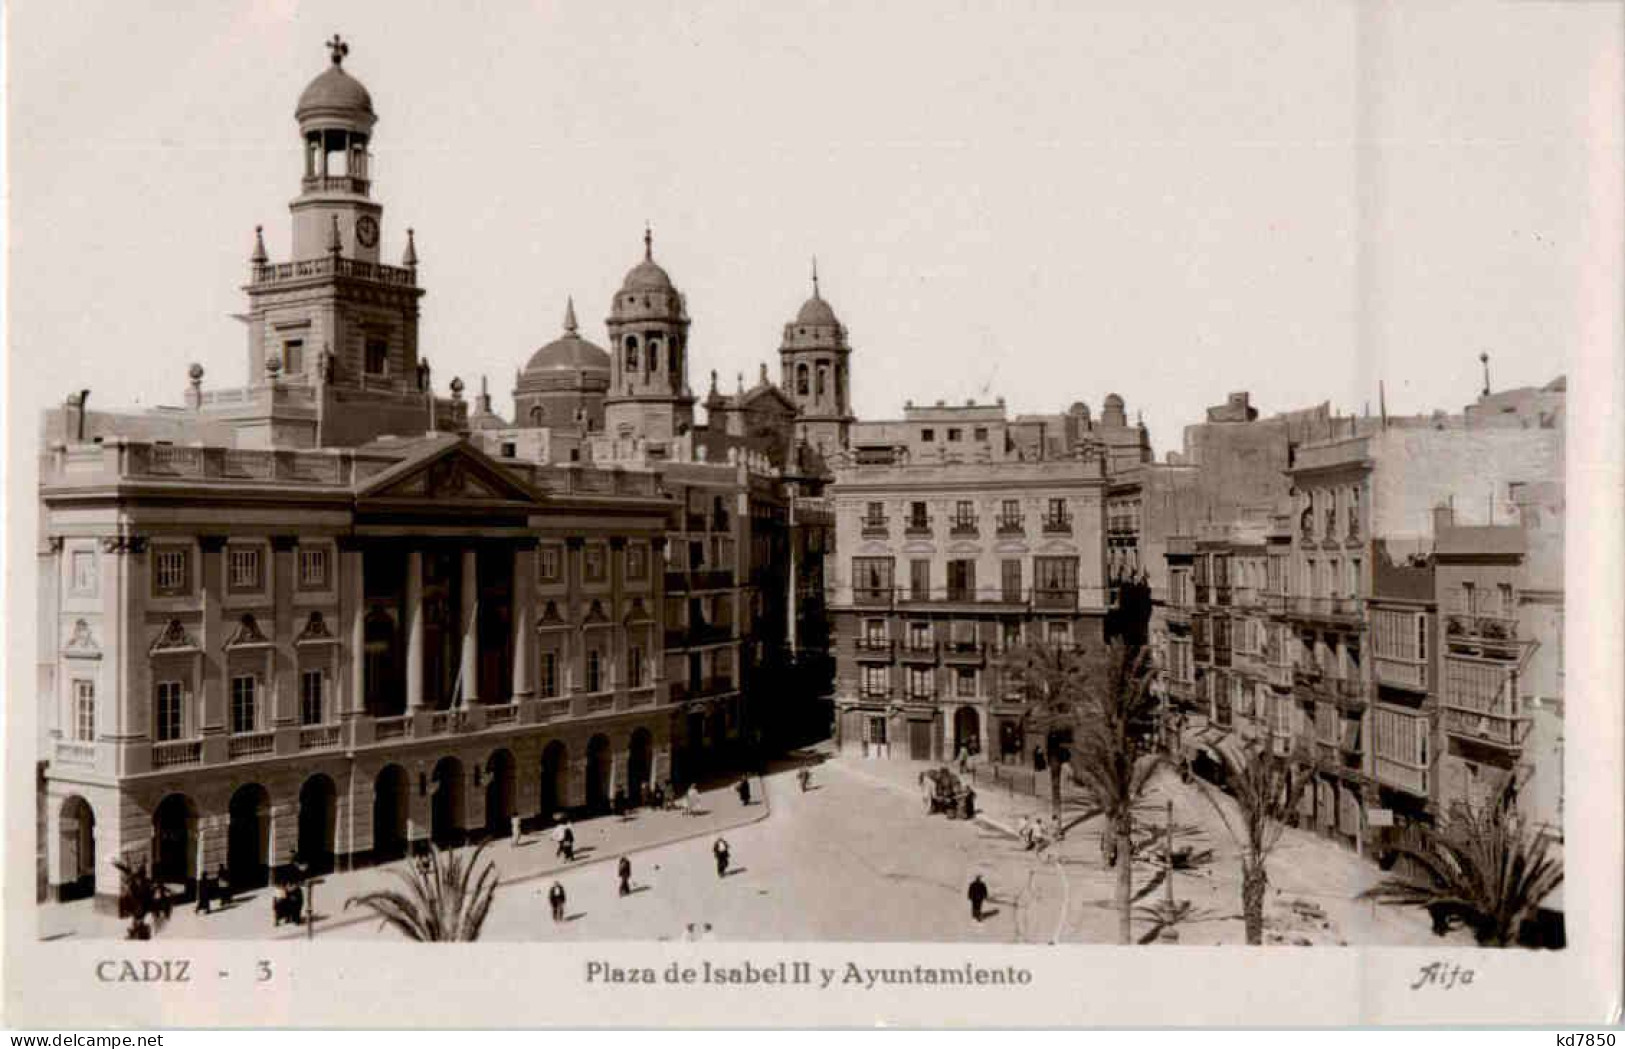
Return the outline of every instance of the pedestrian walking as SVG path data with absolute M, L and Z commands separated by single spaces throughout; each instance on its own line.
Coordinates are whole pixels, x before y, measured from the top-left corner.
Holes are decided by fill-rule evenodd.
M 751 790 L 748 776 L 742 778 L 737 785 L 736 790 L 743 806 L 748 806 L 751 802 Z
M 724 838 L 718 837 L 714 843 L 713 850 L 717 868 L 717 874 L 719 878 L 725 877 L 728 868 L 730 856 L 730 847 Z
M 968 774 L 969 768 L 970 755 L 967 747 L 962 745 L 959 749 L 957 759 L 959 770 L 962 776 Z
M 983 906 L 989 895 L 989 890 L 979 873 L 972 880 L 969 886 L 968 893 L 973 921 L 981 922 L 983 916 L 982 912 Z
M 810 786 L 811 774 L 808 768 L 803 768 L 798 771 L 797 777 L 800 789 L 804 793 L 808 791 Z
M 563 921 L 566 903 L 566 892 L 560 881 L 555 881 L 549 889 L 548 895 L 553 921 L 558 922 Z
M 964 794 L 963 805 L 963 818 L 968 819 L 973 818 L 976 812 L 975 803 L 976 794 L 973 788 L 967 787 Z
M 217 869 L 214 879 L 214 898 L 219 901 L 223 909 L 232 902 L 232 891 L 228 872 L 225 865 L 221 864 Z
M 213 877 L 206 872 L 199 877 L 197 885 L 197 898 L 196 909 L 198 913 L 209 914 L 214 895 L 214 884 Z
M 520 816 L 514 815 L 510 819 L 511 829 L 511 847 L 518 847 L 522 837 L 522 821 Z
M 629 859 L 623 856 L 619 860 L 617 871 L 619 882 L 619 895 L 623 897 L 630 895 L 631 891 L 630 883 L 631 873 L 631 865 Z
M 698 815 L 699 811 L 699 793 L 696 786 L 691 784 L 688 790 L 684 796 L 684 809 L 685 815 Z
M 576 841 L 573 826 L 569 821 L 566 821 L 563 832 L 563 850 L 566 861 L 573 861 L 575 852 L 575 843 Z
M 560 857 L 564 855 L 564 825 L 560 823 L 554 826 L 550 834 L 551 839 L 554 843 L 556 848 L 555 857 Z

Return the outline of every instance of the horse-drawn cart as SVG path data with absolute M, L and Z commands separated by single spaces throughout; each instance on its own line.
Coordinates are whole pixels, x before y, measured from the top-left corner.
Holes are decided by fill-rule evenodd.
M 974 793 L 969 785 L 945 767 L 923 771 L 919 778 L 926 815 L 945 813 L 952 819 L 971 816 Z

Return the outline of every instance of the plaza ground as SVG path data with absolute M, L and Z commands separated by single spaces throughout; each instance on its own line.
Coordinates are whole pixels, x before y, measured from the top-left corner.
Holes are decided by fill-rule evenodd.
M 1098 819 L 1085 819 L 1082 798 L 1067 791 L 1067 840 L 1039 854 L 1025 849 L 1011 831 L 1021 815 L 1048 813 L 1047 781 L 1023 770 L 975 771 L 981 817 L 972 821 L 925 815 L 918 779 L 924 764 L 834 755 L 826 749 L 801 755 L 812 770 L 812 790 L 800 791 L 793 762 L 769 771 L 748 808 L 727 788 L 703 794 L 700 816 L 645 811 L 628 820 L 606 817 L 577 824 L 578 860 L 564 865 L 544 834 L 516 847 L 501 839 L 486 849 L 502 879 L 482 938 L 501 941 L 681 940 L 696 935 L 726 941 L 882 941 L 1115 943 L 1119 919 L 1113 905 L 1115 872 L 1102 863 Z M 1288 830 L 1271 863 L 1266 917 L 1268 942 L 1325 945 L 1425 945 L 1438 943 L 1422 911 L 1381 907 L 1356 898 L 1380 876 L 1373 864 L 1309 832 Z M 1146 804 L 1147 821 L 1161 828 L 1170 798 L 1180 843 L 1213 854 L 1206 862 L 1174 876 L 1174 896 L 1193 903 L 1193 918 L 1177 928 L 1181 944 L 1244 943 L 1236 849 L 1201 788 L 1169 776 L 1159 779 Z M 399 934 L 355 909 L 343 910 L 344 898 L 397 882 L 387 866 L 329 875 L 316 889 L 317 938 L 397 938 Z M 272 928 L 270 890 L 261 890 L 210 916 L 179 909 L 159 939 L 305 937 L 304 927 Z M 42 907 L 42 937 L 121 936 L 123 923 L 80 902 Z M 1135 864 L 1135 887 L 1142 906 L 1165 898 L 1160 864 Z M 982 922 L 973 921 L 966 895 L 969 880 L 979 872 L 993 891 Z M 732 846 L 733 871 L 719 879 L 710 849 L 719 834 Z M 567 891 L 566 921 L 553 922 L 545 894 L 556 879 Z M 619 896 L 615 862 L 624 854 L 632 862 L 632 895 Z M 1149 919 L 1135 918 L 1136 940 L 1155 931 Z

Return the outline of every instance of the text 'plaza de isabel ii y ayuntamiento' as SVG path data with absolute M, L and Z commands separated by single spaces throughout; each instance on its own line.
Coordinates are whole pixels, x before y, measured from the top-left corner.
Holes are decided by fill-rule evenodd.
M 298 860 L 314 868 L 397 857 L 416 842 L 508 834 L 511 820 L 602 808 L 651 784 L 685 784 L 769 746 L 834 734 L 842 750 L 876 759 L 1022 759 L 1035 745 L 998 657 L 1022 640 L 1086 646 L 1116 635 L 1152 644 L 1171 730 L 1198 753 L 1256 739 L 1317 769 L 1303 819 L 1354 844 L 1514 776 L 1551 780 L 1561 742 L 1561 385 L 1483 397 L 1462 416 L 1337 418 L 1324 406 L 1264 419 L 1236 394 L 1162 464 L 1116 394 L 1096 419 L 1081 402 L 1056 415 L 1008 415 L 1003 404 L 908 406 L 900 421 L 854 419 L 848 334 L 818 287 L 782 331 L 780 379 L 694 396 L 686 299 L 655 259 L 651 234 L 609 305 L 606 350 L 586 338 L 567 299 L 562 329 L 517 372 L 511 424 L 454 377 L 441 397 L 418 341 L 417 244 L 407 229 L 399 266 L 382 262 L 383 206 L 371 196 L 372 101 L 333 39 L 330 66 L 307 86 L 296 109 L 303 160 L 288 262 L 271 261 L 257 230 L 249 263 L 247 385 L 210 390 L 194 364 L 183 408 L 91 412 L 85 391 L 45 415 L 39 552 L 42 884 L 55 896 L 117 896 L 116 858 L 133 859 L 178 885 L 222 864 L 244 885 Z

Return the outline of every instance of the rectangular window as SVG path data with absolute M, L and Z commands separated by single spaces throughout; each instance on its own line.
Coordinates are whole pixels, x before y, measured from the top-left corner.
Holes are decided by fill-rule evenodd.
M 1064 646 L 1070 642 L 1070 632 L 1067 624 L 1060 622 L 1049 622 L 1047 626 L 1047 640 L 1049 644 Z
M 232 677 L 231 720 L 231 731 L 236 734 L 249 733 L 256 731 L 257 721 L 256 698 L 256 679 L 252 676 L 245 675 Z
M 184 547 L 160 546 L 154 549 L 154 588 L 156 596 L 174 596 L 189 593 L 190 589 L 189 558 L 190 550 Z
M 74 739 L 80 742 L 94 742 L 96 730 L 95 686 L 93 681 L 86 679 L 76 679 L 74 683 L 75 706 L 74 711 Z
M 934 428 L 923 428 L 921 431 L 921 441 L 929 443 L 934 442 L 935 439 Z
M 320 669 L 310 669 L 302 672 L 301 677 L 300 707 L 301 723 L 305 725 L 319 725 L 324 723 L 325 717 L 323 698 L 324 694 L 324 675 Z
M 538 550 L 538 568 L 540 581 L 547 584 L 554 584 L 561 581 L 561 550 L 556 546 L 540 546 Z
M 93 596 L 97 591 L 96 563 L 94 550 L 77 550 L 72 555 L 71 587 L 74 593 L 86 596 Z
M 977 693 L 977 675 L 975 670 L 970 668 L 958 668 L 956 675 L 956 695 L 960 697 L 974 697 Z
M 986 442 L 989 438 L 989 432 L 987 427 L 976 427 L 974 430 L 974 440 L 978 442 Z
M 235 592 L 257 592 L 262 588 L 260 548 L 256 547 L 228 547 L 228 588 Z
M 928 699 L 933 697 L 934 693 L 932 677 L 933 672 L 930 668 L 910 667 L 908 671 L 908 694 L 911 699 Z
M 955 509 L 954 528 L 973 528 L 976 523 L 976 515 L 973 500 L 957 500 Z
M 930 650 L 933 646 L 930 624 L 921 622 L 909 622 L 909 648 L 918 651 Z
M 322 547 L 305 548 L 301 547 L 299 553 L 299 576 L 300 586 L 305 589 L 326 589 L 328 585 L 328 551 Z
M 930 596 L 930 570 L 931 564 L 928 559 L 915 559 L 910 562 L 910 596 L 912 600 L 919 601 L 928 600 Z
M 1348 596 L 1353 597 L 1360 597 L 1361 587 L 1362 563 L 1360 559 L 1354 558 L 1349 561 Z
M 647 549 L 641 544 L 628 545 L 626 552 L 626 572 L 628 579 L 637 580 L 642 580 L 647 577 L 648 561 Z
M 1020 602 L 1022 598 L 1022 563 L 1020 559 L 1006 559 L 1001 562 L 1001 579 L 1002 599 L 1006 602 Z
M 540 654 L 539 672 L 541 695 L 545 697 L 556 697 L 559 693 L 557 653 L 551 651 L 545 651 Z
M 887 719 L 883 716 L 872 716 L 865 719 L 864 724 L 865 733 L 864 742 L 871 744 L 879 744 L 883 745 L 887 743 Z
M 644 681 L 644 652 L 640 646 L 630 646 L 627 653 L 627 687 L 635 689 L 643 687 Z
M 884 525 L 885 521 L 884 504 L 879 501 L 871 501 L 866 504 L 864 519 L 865 527 L 880 527 Z
M 856 597 L 861 600 L 887 600 L 892 596 L 893 586 L 893 559 L 888 557 L 866 558 L 852 558 L 852 582 Z
M 183 731 L 182 683 L 178 681 L 161 681 L 156 684 L 155 695 L 155 739 L 160 742 L 182 739 Z
M 298 339 L 289 339 L 283 341 L 282 352 L 282 370 L 284 374 L 291 375 L 303 374 L 303 341 Z
M 1494 614 L 1504 617 L 1512 617 L 1515 613 L 1515 602 L 1512 585 L 1507 584 L 1499 584 L 1497 588 L 1498 592 L 1499 605 Z
M 947 440 L 950 442 L 959 442 L 962 438 L 962 430 L 959 428 L 949 428 L 947 431 Z
M 910 503 L 909 528 L 924 529 L 929 527 L 929 520 L 926 503 L 922 501 L 916 501 Z
M 1035 575 L 1035 588 L 1045 594 L 1075 593 L 1077 589 L 1077 559 L 1070 557 L 1034 557 Z
M 365 350 L 365 370 L 368 375 L 380 376 L 386 374 L 388 362 L 388 344 L 386 339 L 369 338 L 366 343 Z
M 884 620 L 878 619 L 869 619 L 864 621 L 865 639 L 871 642 L 884 642 L 886 638 L 886 624 Z
M 606 562 L 604 548 L 598 544 L 593 544 L 583 547 L 583 579 L 589 583 L 601 583 L 605 580 Z
M 515 442 L 501 442 L 500 449 L 500 456 L 503 458 L 515 458 L 517 453 L 517 446 Z
M 586 654 L 586 689 L 590 692 L 597 692 L 602 690 L 602 663 L 600 651 L 596 649 L 589 649 Z
M 868 698 L 884 698 L 889 692 L 888 676 L 888 668 L 881 666 L 863 666 L 862 671 L 862 679 L 861 683 L 863 695 Z
M 956 559 L 948 561 L 948 599 L 952 601 L 976 601 L 975 561 L 968 559 Z

